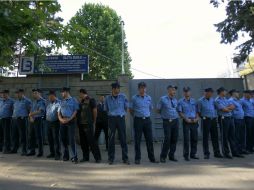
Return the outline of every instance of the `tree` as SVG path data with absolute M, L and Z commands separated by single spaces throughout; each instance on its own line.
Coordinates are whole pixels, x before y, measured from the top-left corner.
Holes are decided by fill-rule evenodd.
M 56 16 L 56 13 L 60 11 L 60 5 L 55 1 L 12 1 L 10 0 L 8 1 L 1 2 L 0 11 L 0 66 L 10 66 L 14 64 L 17 59 L 17 55 L 21 53 L 22 54 L 28 56 L 34 56 L 37 58 L 37 62 L 40 62 L 40 58 L 44 55 L 50 54 L 53 49 L 61 47 L 63 42 L 61 36 L 62 31 L 63 27 L 61 23 L 62 22 L 62 18 Z
M 209 0 L 216 8 L 222 4 L 226 4 L 226 19 L 219 23 L 214 25 L 217 27 L 217 31 L 221 33 L 221 43 L 227 44 L 231 44 L 238 41 L 241 35 L 245 37 L 245 42 L 235 47 L 238 52 L 233 59 L 238 66 L 246 60 L 253 49 L 254 45 L 254 2 L 249 0 L 236 1 L 214 0 Z
M 90 58 L 89 73 L 85 78 L 94 79 L 113 79 L 117 77 L 121 72 L 121 57 L 122 35 L 120 23 L 121 19 L 114 10 L 106 6 L 99 4 L 84 4 L 81 9 L 77 12 L 75 16 L 71 18 L 64 31 L 64 35 L 68 51 L 72 54 L 88 54 Z M 130 65 L 131 59 L 127 49 L 127 43 L 124 43 L 125 49 L 124 53 L 125 57 L 124 63 L 125 67 L 125 71 L 127 75 L 132 76 L 130 69 Z M 125 39 L 125 33 L 124 36 Z

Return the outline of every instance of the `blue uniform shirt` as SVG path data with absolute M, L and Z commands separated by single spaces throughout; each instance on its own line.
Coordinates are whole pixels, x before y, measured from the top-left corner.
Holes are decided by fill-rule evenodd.
M 14 103 L 13 116 L 14 117 L 27 117 L 29 114 L 31 107 L 31 102 L 32 104 L 31 100 L 25 97 L 24 97 L 20 99 L 16 99 Z
M 151 111 L 153 109 L 152 100 L 150 96 L 148 95 L 144 95 L 143 97 L 139 95 L 134 95 L 130 104 L 130 110 L 131 108 L 134 112 L 134 116 L 137 117 L 150 117 Z
M 55 102 L 49 102 L 46 108 L 46 120 L 49 121 L 57 121 L 58 119 L 58 112 L 60 105 L 60 101 L 58 100 L 53 101 Z
M 13 99 L 9 98 L 5 99 L 2 99 L 0 105 L 0 118 L 5 118 L 12 117 L 13 110 L 13 106 L 14 102 Z
M 79 108 L 79 104 L 77 100 L 78 99 L 76 99 L 72 97 L 67 97 L 69 98 L 63 99 L 60 103 L 60 105 L 58 111 L 59 112 L 61 113 L 62 117 L 70 118 L 76 110 L 77 112 Z
M 175 119 L 179 118 L 179 116 L 177 110 L 177 105 L 178 103 L 176 98 L 171 98 L 167 95 L 163 96 L 162 96 L 159 101 L 157 105 L 157 108 L 160 112 L 162 119 Z
M 185 100 L 187 99 L 183 98 L 179 100 L 178 105 L 178 112 L 184 113 L 185 117 L 190 118 L 196 118 L 197 110 L 197 104 L 195 100 L 196 99 L 190 98 L 190 100 Z
M 128 107 L 128 101 L 125 95 L 121 93 L 115 97 L 111 95 L 107 96 L 105 102 L 105 111 L 107 111 L 109 116 L 121 116 L 121 117 L 125 115 Z
M 198 111 L 201 115 L 202 117 L 215 118 L 217 117 L 217 111 L 215 105 L 215 100 L 212 98 L 210 98 L 208 99 L 203 96 L 204 97 L 201 97 L 198 101 Z
M 219 116 L 231 117 L 232 116 L 232 112 L 225 112 L 221 110 L 223 109 L 229 106 L 229 105 L 233 105 L 232 104 L 228 99 L 224 97 L 220 97 L 218 96 L 215 101 L 216 106 L 218 113 Z
M 236 119 L 243 119 L 244 117 L 244 111 L 242 107 L 242 101 L 232 97 L 229 99 L 231 102 L 235 107 L 235 108 L 232 112 L 232 116 Z
M 32 116 L 35 118 L 43 117 L 45 116 L 46 106 L 46 102 L 43 98 L 39 98 L 41 99 L 35 100 L 32 102 L 31 112 L 39 111 L 40 109 L 40 113 L 36 115 Z
M 243 98 L 241 99 L 242 103 L 242 106 L 244 111 L 244 115 L 248 117 L 254 117 L 254 103 L 250 98 L 249 100 L 245 98 Z

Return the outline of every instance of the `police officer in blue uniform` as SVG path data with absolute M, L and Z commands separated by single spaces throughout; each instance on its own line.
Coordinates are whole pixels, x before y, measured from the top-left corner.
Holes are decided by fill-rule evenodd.
M 48 139 L 49 143 L 50 153 L 47 157 L 48 158 L 55 158 L 55 160 L 60 160 L 61 153 L 60 152 L 61 143 L 60 142 L 60 123 L 58 117 L 58 112 L 60 105 L 60 100 L 57 99 L 55 91 L 51 90 L 50 90 L 48 94 L 48 104 L 46 108 L 46 119 L 48 126 Z
M 12 114 L 13 119 L 12 128 L 12 138 L 13 144 L 12 153 L 17 153 L 17 151 L 19 147 L 19 142 L 21 142 L 22 147 L 22 151 L 21 155 L 24 156 L 27 154 L 27 138 L 28 120 L 28 116 L 30 112 L 31 106 L 31 100 L 27 98 L 24 94 L 24 90 L 23 89 L 19 89 L 15 92 L 16 96 L 16 99 L 14 103 L 13 116 Z
M 0 115 L 1 121 L 2 123 L 4 140 L 3 147 L 4 148 L 3 153 L 6 154 L 11 153 L 11 119 L 13 111 L 13 105 L 14 101 L 9 97 L 9 90 L 4 90 L 3 93 L 3 97 L 2 102 L 0 105 Z
M 130 163 L 128 157 L 128 149 L 126 141 L 126 129 L 125 118 L 126 112 L 128 108 L 128 101 L 126 97 L 127 96 L 122 93 L 120 93 L 120 84 L 117 82 L 111 84 L 112 90 L 112 94 L 107 96 L 105 102 L 105 109 L 108 113 L 109 138 L 108 160 L 109 165 L 111 165 L 114 163 L 115 155 L 115 134 L 117 129 L 120 140 L 122 151 L 122 157 L 123 163 L 127 164 L 128 166 Z
M 58 112 L 58 118 L 60 122 L 60 128 L 61 140 L 64 147 L 63 160 L 64 161 L 68 161 L 69 159 L 69 152 L 68 145 L 70 145 L 72 154 L 71 160 L 74 164 L 78 164 L 77 149 L 75 139 L 75 131 L 77 126 L 76 119 L 77 112 L 79 108 L 79 105 L 77 99 L 73 98 L 70 94 L 70 88 L 66 87 L 63 87 L 61 93 L 63 99 L 60 104 L 60 106 Z
M 184 146 L 183 155 L 186 161 L 189 161 L 189 155 L 191 159 L 198 159 L 200 158 L 196 155 L 197 153 L 198 133 L 198 125 L 199 127 L 198 120 L 199 120 L 197 106 L 195 99 L 191 98 L 191 91 L 190 87 L 185 87 L 183 88 L 184 98 L 180 99 L 178 103 L 178 111 L 180 115 L 183 120 L 183 128 Z M 191 147 L 191 151 L 189 151 L 189 142 L 190 140 Z
M 153 107 L 152 100 L 150 96 L 146 94 L 146 83 L 142 82 L 141 81 L 138 85 L 138 94 L 133 96 L 131 101 L 130 108 L 130 112 L 133 117 L 134 115 L 134 131 L 135 137 L 134 135 L 135 141 L 135 164 L 140 164 L 141 157 L 140 142 L 141 144 L 142 135 L 143 133 L 145 138 L 146 142 L 148 157 L 151 163 L 157 163 L 155 159 L 154 152 L 153 142 L 152 125 L 150 117 Z
M 40 89 L 33 89 L 32 91 L 32 95 L 34 100 L 32 101 L 31 110 L 29 114 L 30 127 L 29 128 L 29 149 L 30 149 L 27 155 L 28 156 L 32 156 L 36 154 L 35 152 L 36 144 L 38 145 L 38 152 L 37 157 L 42 157 L 43 155 L 43 120 L 45 119 L 46 107 L 46 103 L 44 99 L 42 98 Z
M 3 134 L 3 129 L 2 120 L 0 117 L 0 152 L 4 151 L 3 150 L 3 146 L 4 142 L 3 144 L 4 139 Z M 3 93 L 1 89 L 0 91 L 0 109 L 2 107 L 3 99 Z
M 232 116 L 232 112 L 235 108 L 231 101 L 226 98 L 227 91 L 224 87 L 220 87 L 217 91 L 218 97 L 215 99 L 216 107 L 218 114 L 218 120 L 220 125 L 222 140 L 222 151 L 225 158 L 231 159 L 233 155 L 235 157 L 240 157 L 240 156 L 237 152 L 237 150 L 235 142 L 235 136 L 234 121 Z M 230 154 L 230 150 L 231 149 L 232 156 L 231 155 Z M 230 149 L 228 145 L 228 143 L 230 144 Z
M 175 154 L 178 137 L 179 125 L 179 117 L 177 109 L 178 100 L 175 98 L 177 87 L 170 84 L 167 88 L 168 94 L 164 96 L 161 97 L 157 105 L 157 111 L 161 116 L 163 120 L 164 138 L 162 149 L 160 156 L 160 160 L 161 164 L 166 162 L 166 157 L 168 156 L 170 161 L 172 161 L 176 162 L 178 160 L 175 158 Z
M 233 120 L 234 118 L 235 130 L 235 141 L 237 148 L 238 153 L 240 154 L 244 154 L 248 153 L 246 151 L 245 141 L 246 133 L 244 118 L 244 111 L 242 107 L 242 102 L 240 99 L 239 91 L 235 90 L 237 89 L 233 89 L 229 91 L 230 96 L 232 96 L 229 99 L 231 102 L 235 107 L 235 108 L 232 112 Z
M 245 90 L 244 93 L 244 97 L 240 100 L 242 100 L 242 105 L 244 112 L 244 116 L 246 128 L 246 148 L 249 153 L 253 153 L 254 151 L 254 115 L 254 103 L 251 99 L 251 91 L 249 90 Z
M 198 102 L 198 111 L 199 115 L 201 118 L 201 122 L 203 134 L 203 145 L 204 159 L 209 159 L 210 157 L 209 144 L 209 136 L 211 136 L 212 145 L 213 147 L 214 157 L 218 158 L 222 158 L 223 157 L 220 152 L 219 143 L 218 131 L 217 122 L 217 113 L 215 105 L 215 101 L 213 97 L 213 92 L 215 91 L 211 88 L 206 88 L 204 94 L 204 96 L 199 99 Z

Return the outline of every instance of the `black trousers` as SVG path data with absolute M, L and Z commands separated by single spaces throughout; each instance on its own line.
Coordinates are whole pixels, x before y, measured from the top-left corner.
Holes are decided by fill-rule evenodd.
M 60 150 L 60 125 L 59 121 L 47 121 L 47 123 L 48 129 L 47 129 L 49 145 L 50 150 L 50 154 L 54 155 L 55 156 L 59 156 L 61 155 Z
M 36 118 L 35 117 L 34 122 L 30 122 L 29 131 L 29 147 L 31 152 L 35 152 L 36 144 L 38 145 L 38 150 L 39 154 L 43 154 L 43 119 L 41 118 Z
M 21 142 L 22 148 L 22 152 L 25 153 L 27 152 L 27 128 L 28 122 L 27 117 L 18 117 L 13 119 L 12 130 L 12 131 L 13 150 L 16 151 L 17 151 L 19 147 L 19 146 Z
M 104 131 L 106 144 L 106 148 L 108 151 L 108 123 L 107 121 L 103 122 L 104 121 L 100 122 L 102 121 L 96 123 L 95 133 L 94 135 L 95 139 L 97 142 L 97 144 L 102 130 Z
M 252 152 L 254 147 L 254 118 L 250 117 L 245 117 L 246 133 L 246 146 L 247 150 Z
M 209 146 L 209 136 L 211 136 L 211 138 L 213 149 L 214 155 L 219 154 L 220 154 L 219 141 L 218 133 L 217 120 L 216 118 L 202 118 L 201 123 L 202 121 L 203 139 L 203 149 L 204 155 L 210 155 Z
M 244 119 L 234 119 L 235 129 L 235 140 L 237 148 L 238 153 L 241 153 L 246 150 L 246 132 L 245 123 Z
M 178 137 L 179 127 L 179 119 L 175 119 L 173 120 L 163 120 L 164 137 L 163 146 L 162 144 L 162 149 L 160 157 L 164 159 L 168 156 L 167 155 L 170 157 L 174 157 L 174 153 L 175 154 Z
M 120 142 L 122 150 L 122 160 L 128 160 L 128 149 L 126 141 L 126 130 L 125 117 L 117 116 L 109 116 L 108 120 L 109 132 L 109 141 L 108 158 L 111 162 L 112 161 L 115 159 L 115 135 L 117 129 L 120 140 Z
M 195 156 L 197 152 L 198 134 L 198 123 L 188 123 L 184 121 L 183 122 L 183 132 L 184 142 L 183 155 L 184 157 Z M 189 147 L 191 147 L 191 149 L 189 152 Z
M 101 160 L 101 155 L 99 147 L 97 142 L 94 137 L 93 130 L 93 128 L 91 126 L 87 125 L 79 125 L 79 130 L 80 140 L 81 148 L 83 153 L 83 157 L 85 160 L 89 160 L 90 149 L 93 155 L 95 160 Z
M 2 119 L 0 119 L 0 152 L 2 152 L 4 144 L 4 139 L 3 126 Z
M 224 117 L 224 118 L 220 116 L 219 118 L 219 122 L 221 131 L 222 141 L 222 151 L 224 155 L 228 155 L 230 153 L 230 149 L 231 149 L 231 152 L 233 155 L 238 153 L 237 152 L 235 141 L 235 132 L 234 121 L 232 117 Z M 230 146 L 230 148 L 229 150 L 228 142 Z
M 2 118 L 3 134 L 4 138 L 3 142 L 4 152 L 9 152 L 11 149 L 11 118 L 9 117 L 7 118 Z
M 135 151 L 135 160 L 140 160 L 141 158 L 141 153 L 140 146 L 142 138 L 142 134 L 144 134 L 144 135 L 146 142 L 147 151 L 149 160 L 152 161 L 154 161 L 155 160 L 153 143 L 152 126 L 152 124 L 150 118 L 139 118 L 135 117 L 134 120 L 134 125 Z

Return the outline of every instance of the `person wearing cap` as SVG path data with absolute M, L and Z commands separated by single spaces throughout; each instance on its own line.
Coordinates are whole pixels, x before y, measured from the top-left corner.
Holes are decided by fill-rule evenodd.
M 45 99 L 42 98 L 40 89 L 33 89 L 32 92 L 33 99 L 31 109 L 29 115 L 30 126 L 29 129 L 29 149 L 30 149 L 27 155 L 28 156 L 33 156 L 37 153 L 35 151 L 36 145 L 37 143 L 38 147 L 38 152 L 37 157 L 42 157 L 43 155 L 43 121 L 45 116 L 46 110 L 46 103 Z
M 60 123 L 58 117 L 58 110 L 60 106 L 60 100 L 57 99 L 55 91 L 51 90 L 50 90 L 48 94 L 48 103 L 46 109 L 46 119 L 48 126 L 48 139 L 49 143 L 50 153 L 47 157 L 48 158 L 53 158 L 56 160 L 60 160 L 61 153 L 60 152 L 60 144 L 61 146 L 60 139 Z
M 198 114 L 197 105 L 195 99 L 191 98 L 191 91 L 190 87 L 184 87 L 183 90 L 184 97 L 178 101 L 178 111 L 180 115 L 183 120 L 183 128 L 184 146 L 183 155 L 185 160 L 189 162 L 189 157 L 192 159 L 198 159 L 200 158 L 196 155 L 197 153 L 198 133 L 198 126 L 199 126 L 198 122 L 199 118 Z M 189 150 L 189 145 L 191 148 L 190 152 Z
M 123 163 L 129 165 L 130 163 L 128 157 L 128 149 L 126 139 L 126 129 L 125 118 L 126 112 L 128 108 L 128 101 L 125 94 L 121 93 L 120 92 L 120 84 L 117 82 L 111 84 L 112 90 L 112 94 L 107 96 L 105 102 L 105 110 L 107 111 L 108 115 L 109 135 L 108 156 L 108 162 L 110 166 L 114 163 L 115 155 L 115 134 L 118 129 L 118 133 L 122 150 L 122 157 Z
M 231 160 L 233 155 L 235 157 L 239 157 L 239 155 L 237 151 L 235 140 L 234 127 L 234 121 L 232 116 L 232 112 L 235 108 L 234 104 L 232 104 L 232 102 L 226 98 L 227 92 L 227 91 L 224 87 L 220 87 L 217 91 L 218 96 L 215 100 L 215 103 L 218 115 L 218 119 L 221 131 L 222 145 L 222 150 L 224 157 Z M 232 154 L 232 156 L 231 157 L 230 153 L 230 149 Z M 229 150 L 228 142 L 230 146 Z
M 215 105 L 215 101 L 213 97 L 213 92 L 214 92 L 212 88 L 206 88 L 204 91 L 204 96 L 199 99 L 198 102 L 198 112 L 201 119 L 201 122 L 203 134 L 203 151 L 205 160 L 210 158 L 209 143 L 209 136 L 211 136 L 212 145 L 213 147 L 214 157 L 218 158 L 222 158 L 223 157 L 220 152 L 219 143 L 218 131 L 217 122 L 217 113 Z
M 2 120 L 0 117 L 0 152 L 4 151 L 3 150 L 3 146 L 4 142 L 2 141 L 4 141 L 3 130 Z M 2 107 L 3 99 L 3 93 L 1 89 L 0 91 L 0 109 Z
M 105 97 L 104 95 L 100 95 L 99 99 L 99 103 L 97 105 L 97 118 L 95 132 L 94 136 L 97 142 L 98 143 L 100 135 L 102 131 L 103 130 L 105 138 L 106 149 L 108 152 L 108 117 L 107 113 L 104 108 L 105 106 Z
M 130 112 L 131 114 L 134 118 L 134 128 L 135 150 L 135 164 L 140 164 L 141 156 L 140 144 L 141 144 L 142 135 L 143 133 L 146 141 L 146 142 L 148 157 L 151 163 L 156 163 L 154 152 L 153 142 L 152 125 L 150 117 L 152 109 L 153 109 L 152 98 L 148 95 L 146 93 L 146 83 L 142 82 L 141 81 L 138 85 L 138 94 L 133 96 L 130 105 Z
M 58 111 L 58 118 L 60 122 L 60 128 L 61 140 L 64 147 L 63 160 L 64 161 L 68 161 L 69 159 L 69 152 L 68 145 L 70 145 L 72 154 L 71 160 L 74 164 L 78 164 L 77 150 L 75 138 L 75 132 L 77 124 L 76 123 L 76 115 L 79 108 L 79 105 L 77 99 L 73 98 L 70 94 L 70 88 L 64 87 L 62 88 L 61 94 L 63 99 L 60 104 Z
M 80 89 L 79 94 L 80 100 L 79 105 L 79 109 L 77 115 L 78 120 L 78 124 L 80 139 L 80 143 L 83 154 L 83 159 L 79 162 L 87 162 L 89 161 L 89 157 L 90 151 L 91 151 L 93 155 L 96 162 L 96 163 L 100 163 L 101 161 L 101 155 L 99 147 L 97 142 L 94 137 L 94 130 L 96 125 L 97 111 L 97 107 L 95 99 L 89 97 L 86 90 L 84 89 Z
M 249 90 L 245 90 L 244 93 L 244 97 L 240 100 L 242 101 L 242 105 L 244 112 L 244 117 L 246 128 L 246 148 L 249 153 L 254 153 L 254 133 L 254 102 L 252 101 L 251 100 L 251 91 Z
M 169 159 L 171 161 L 177 162 L 176 161 L 178 160 L 175 158 L 175 154 L 178 137 L 179 125 L 179 115 L 177 109 L 178 100 L 175 98 L 177 87 L 170 84 L 167 88 L 167 95 L 162 96 L 157 104 L 157 111 L 160 115 L 163 121 L 164 139 L 160 156 L 160 160 L 161 164 L 166 162 L 167 155 Z
M 24 94 L 24 90 L 23 89 L 19 89 L 15 92 L 16 98 L 14 102 L 12 120 L 12 143 L 13 141 L 12 153 L 17 153 L 19 146 L 19 142 L 21 142 L 22 147 L 22 151 L 21 155 L 24 156 L 27 154 L 27 138 L 28 120 L 28 116 L 30 112 L 31 108 L 31 100 L 27 98 Z
M 237 150 L 240 155 L 242 154 L 246 154 L 245 138 L 246 134 L 245 129 L 244 115 L 244 111 L 242 107 L 242 102 L 240 99 L 239 91 L 235 90 L 237 89 L 233 89 L 229 91 L 230 96 L 232 96 L 229 99 L 231 102 L 235 107 L 235 108 L 232 112 L 232 116 L 234 120 L 235 130 L 235 141 Z
M 4 90 L 3 93 L 3 97 L 2 102 L 0 105 L 0 116 L 2 124 L 3 130 L 3 149 L 4 147 L 3 153 L 7 154 L 10 153 L 11 153 L 11 119 L 13 111 L 13 107 L 14 101 L 9 96 L 9 90 Z

